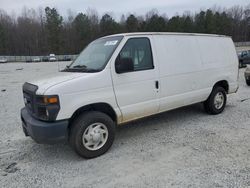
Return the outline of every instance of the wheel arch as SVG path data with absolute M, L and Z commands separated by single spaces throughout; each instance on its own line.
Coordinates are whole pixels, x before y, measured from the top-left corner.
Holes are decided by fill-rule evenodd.
M 230 92 L 229 91 L 229 85 L 227 80 L 223 80 L 216 82 L 213 87 L 213 89 L 218 86 L 219 86 L 225 89 L 226 93 Z
M 110 104 L 106 103 L 105 103 L 99 102 L 101 103 L 94 103 L 83 106 L 77 109 L 73 114 L 69 120 L 70 123 L 78 116 L 82 113 L 88 111 L 98 111 L 104 113 L 110 117 L 116 124 L 117 122 L 117 115 L 115 111 Z

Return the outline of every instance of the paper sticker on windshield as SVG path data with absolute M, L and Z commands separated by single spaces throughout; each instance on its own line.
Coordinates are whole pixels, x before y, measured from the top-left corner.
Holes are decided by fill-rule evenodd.
M 103 45 L 106 46 L 111 46 L 116 45 L 118 41 L 116 40 L 112 41 L 108 41 Z

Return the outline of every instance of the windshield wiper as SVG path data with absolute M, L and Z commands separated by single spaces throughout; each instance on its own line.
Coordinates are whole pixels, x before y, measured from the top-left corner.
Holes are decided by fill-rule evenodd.
M 87 66 L 85 65 L 76 65 L 71 68 L 87 68 Z
M 78 69 L 82 72 L 86 72 L 91 73 L 98 72 L 102 71 L 99 69 L 95 69 L 87 68 L 85 69 Z
M 71 67 L 67 67 L 63 70 L 61 71 L 64 72 L 90 72 L 88 73 L 99 72 L 100 70 L 101 69 L 97 69 L 87 68 L 86 65 L 76 65 L 75 67 L 74 65 L 71 69 Z

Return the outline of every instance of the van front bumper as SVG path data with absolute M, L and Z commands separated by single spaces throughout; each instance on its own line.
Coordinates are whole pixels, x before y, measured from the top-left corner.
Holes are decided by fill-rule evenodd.
M 21 117 L 23 130 L 26 136 L 29 136 L 38 143 L 45 143 L 49 144 L 66 141 L 68 137 L 68 124 L 69 124 L 68 120 L 59 121 L 51 122 L 46 122 L 38 120 L 31 116 L 26 109 L 27 108 L 22 108 L 21 111 Z

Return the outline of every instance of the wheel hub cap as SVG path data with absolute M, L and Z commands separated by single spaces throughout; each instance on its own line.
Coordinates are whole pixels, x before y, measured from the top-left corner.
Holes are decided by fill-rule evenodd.
M 214 101 L 214 105 L 216 109 L 218 109 L 222 108 L 222 107 L 224 104 L 224 96 L 222 92 L 218 92 L 215 96 Z
M 82 138 L 82 142 L 83 144 L 87 149 L 92 151 L 97 150 L 104 146 L 104 145 L 107 141 L 108 137 L 108 131 L 106 126 L 102 123 L 96 123 L 89 125 L 84 132 Z

